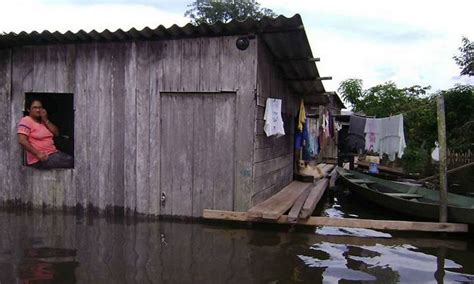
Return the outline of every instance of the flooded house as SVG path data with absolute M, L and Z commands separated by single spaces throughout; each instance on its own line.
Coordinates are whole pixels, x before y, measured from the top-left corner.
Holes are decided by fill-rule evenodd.
M 0 166 L 0 200 L 6 204 L 21 204 L 37 208 L 67 209 L 87 208 L 105 212 L 123 212 L 133 214 L 200 217 L 204 209 L 215 209 L 244 211 L 282 189 L 293 180 L 294 162 L 294 130 L 301 98 L 316 107 L 336 100 L 326 93 L 311 50 L 301 18 L 296 15 L 290 18 L 282 17 L 257 21 L 250 19 L 240 22 L 178 26 L 96 32 L 37 32 L 0 35 Z M 53 122 L 59 126 L 61 134 L 58 144 L 74 157 L 74 169 L 38 170 L 25 165 L 23 150 L 17 141 L 17 124 L 25 112 L 25 100 L 32 97 L 41 98 Z M 266 98 L 282 99 L 282 114 L 286 135 L 267 137 L 263 129 Z

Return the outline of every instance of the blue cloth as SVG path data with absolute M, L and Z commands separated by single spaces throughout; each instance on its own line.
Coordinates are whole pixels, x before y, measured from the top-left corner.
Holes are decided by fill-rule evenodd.
M 303 131 L 301 132 L 297 130 L 295 134 L 295 149 L 297 150 L 301 150 L 299 149 L 303 148 L 303 145 L 308 145 L 309 136 L 308 125 L 307 121 L 306 119 L 303 127 Z

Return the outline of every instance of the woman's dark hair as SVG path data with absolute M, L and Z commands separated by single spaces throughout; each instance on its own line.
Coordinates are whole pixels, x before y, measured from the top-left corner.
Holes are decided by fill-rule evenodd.
M 26 98 L 25 103 L 25 110 L 29 110 L 30 109 L 32 104 L 33 104 L 33 102 L 37 101 L 41 103 L 42 103 L 42 100 L 37 97 L 28 97 L 30 98 Z

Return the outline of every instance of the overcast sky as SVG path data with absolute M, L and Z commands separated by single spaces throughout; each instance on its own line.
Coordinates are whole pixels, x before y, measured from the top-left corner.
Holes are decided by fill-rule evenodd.
M 334 91 L 342 80 L 349 78 L 359 78 L 364 80 L 364 87 L 368 87 L 388 81 L 393 81 L 402 87 L 418 84 L 425 86 L 429 85 L 435 90 L 450 88 L 457 83 L 467 83 L 474 84 L 474 80 L 458 76 L 460 70 L 451 57 L 457 54 L 463 35 L 474 41 L 474 25 L 473 20 L 474 0 L 427 1 L 421 0 L 374 0 L 334 0 L 330 1 L 308 0 L 259 0 L 262 6 L 273 9 L 277 13 L 290 17 L 297 13 L 301 14 L 314 56 L 322 59 L 317 65 L 321 76 L 332 76 L 333 80 L 324 82 L 327 91 Z M 126 30 L 132 27 L 140 29 L 146 26 L 153 28 L 159 25 L 169 26 L 173 24 L 184 25 L 189 21 L 183 15 L 191 0 L 12 0 L 1 0 L 0 32 L 40 31 L 45 30 L 64 32 L 68 30 L 76 31 L 80 29 L 101 31 L 106 28 L 113 30 L 120 28 Z

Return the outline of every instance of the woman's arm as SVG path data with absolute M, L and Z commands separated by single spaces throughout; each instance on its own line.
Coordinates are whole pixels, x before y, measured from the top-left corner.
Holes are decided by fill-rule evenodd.
M 22 134 L 18 134 L 18 140 L 20 145 L 26 150 L 30 152 L 36 156 L 40 161 L 44 161 L 48 159 L 48 155 L 37 150 L 29 143 L 28 138 L 26 135 Z
M 45 121 L 44 122 L 45 126 L 52 132 L 54 136 L 58 136 L 59 134 L 59 130 L 51 121 L 47 120 Z
M 49 121 L 47 112 L 44 108 L 41 113 L 41 117 L 42 121 L 45 125 L 52 133 L 54 136 L 58 136 L 59 134 L 59 129 L 50 121 Z

